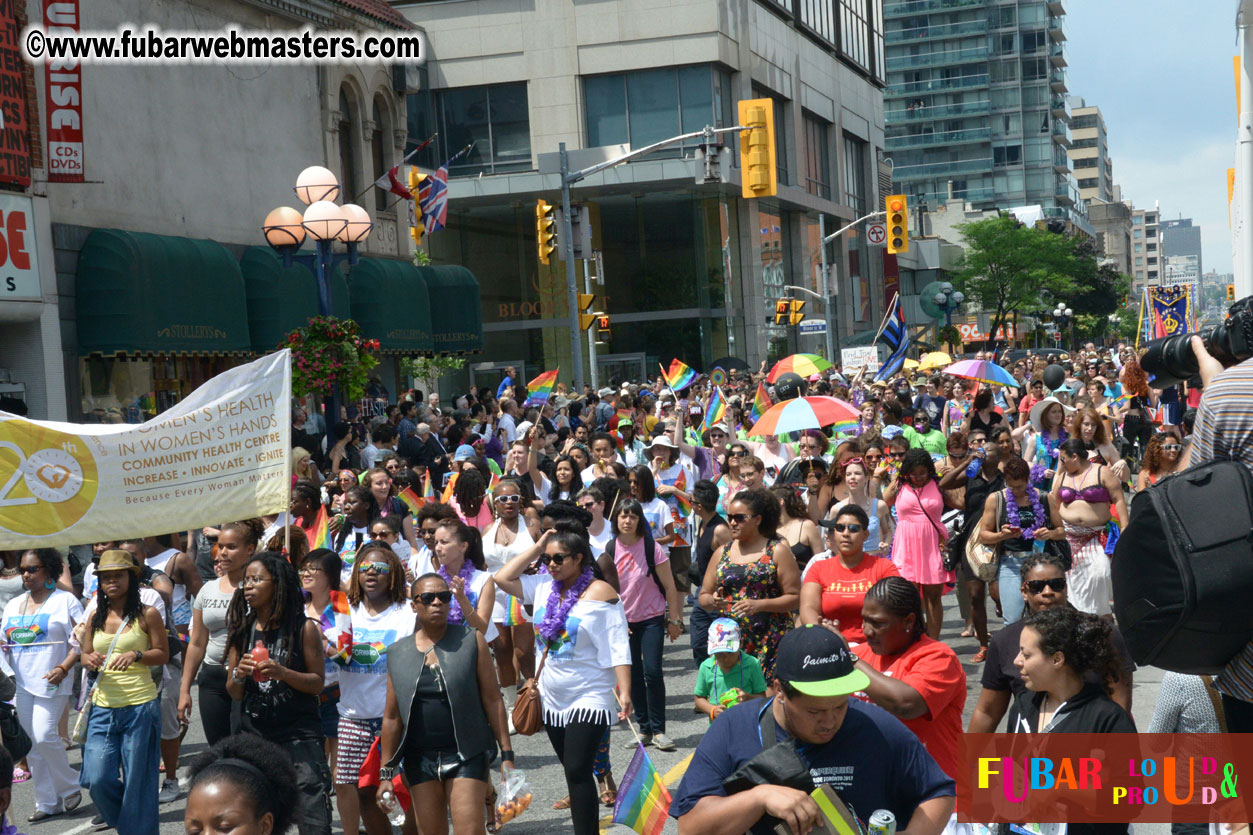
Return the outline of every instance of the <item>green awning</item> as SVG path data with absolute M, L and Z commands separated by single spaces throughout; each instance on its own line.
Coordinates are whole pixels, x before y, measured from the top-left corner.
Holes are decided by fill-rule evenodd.
M 480 353 L 483 349 L 482 315 L 479 282 L 471 271 L 464 267 L 455 265 L 420 268 L 426 281 L 432 307 L 435 312 L 433 316 L 435 349 L 439 354 L 457 354 Z
M 281 256 L 267 246 L 254 246 L 246 252 L 240 262 L 247 296 L 248 324 L 252 349 L 263 354 L 275 350 L 288 333 L 307 324 L 309 319 L 318 314 L 318 297 L 316 277 L 308 267 L 297 263 L 288 268 L 283 268 Z M 344 320 L 351 315 L 348 285 L 341 268 L 333 270 L 331 282 L 332 314 Z
M 362 337 L 379 339 L 382 353 L 408 355 L 433 355 L 436 349 L 433 337 L 431 307 L 422 270 L 407 261 L 362 257 L 350 270 L 348 282 L 352 317 L 358 323 Z
M 89 235 L 79 255 L 76 280 L 77 329 L 80 354 L 195 355 L 246 354 L 252 350 L 246 314 L 246 294 L 239 264 L 225 247 L 213 241 L 98 228 Z

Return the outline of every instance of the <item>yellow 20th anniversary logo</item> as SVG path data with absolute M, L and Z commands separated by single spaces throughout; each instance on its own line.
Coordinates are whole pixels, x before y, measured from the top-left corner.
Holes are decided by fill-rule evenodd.
M 71 527 L 85 516 L 94 502 L 98 491 L 98 477 L 95 459 L 86 443 L 77 436 L 53 430 L 19 419 L 0 421 L 0 529 L 29 536 L 46 536 Z

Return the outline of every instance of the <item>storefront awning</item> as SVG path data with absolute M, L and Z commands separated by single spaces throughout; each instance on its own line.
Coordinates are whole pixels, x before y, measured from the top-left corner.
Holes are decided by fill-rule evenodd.
M 245 354 L 251 352 L 244 283 L 238 262 L 225 247 L 213 241 L 98 228 L 89 235 L 78 258 L 76 299 L 79 349 L 81 355 L 204 355 Z
M 247 295 L 248 323 L 252 348 L 257 353 L 264 354 L 275 350 L 288 333 L 307 324 L 309 319 L 318 314 L 318 295 L 316 277 L 309 268 L 297 263 L 287 269 L 283 267 L 281 257 L 271 247 L 255 246 L 246 252 L 240 262 Z M 349 289 L 341 268 L 333 270 L 331 282 L 332 314 L 339 318 L 348 318 L 350 314 Z
M 348 282 L 352 317 L 358 323 L 362 337 L 379 339 L 382 353 L 408 355 L 433 355 L 436 350 L 433 334 L 431 306 L 423 271 L 406 261 L 362 257 L 351 269 Z
M 440 354 L 458 354 L 481 353 L 483 346 L 481 304 L 479 282 L 470 270 L 457 264 L 420 268 L 426 280 L 433 312 L 435 350 Z

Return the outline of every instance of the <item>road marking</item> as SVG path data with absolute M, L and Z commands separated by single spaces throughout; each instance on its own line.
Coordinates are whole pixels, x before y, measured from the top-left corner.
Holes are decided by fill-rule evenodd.
M 693 754 L 688 754 L 684 759 L 674 766 L 662 776 L 662 781 L 665 786 L 669 788 L 682 777 L 691 762 Z M 607 833 L 613 825 L 612 814 L 599 819 L 600 833 Z M 69 835 L 69 833 L 62 833 L 62 835 Z
M 93 825 L 90 819 L 69 830 L 62 831 L 59 835 L 77 835 L 77 833 L 83 832 L 93 828 Z

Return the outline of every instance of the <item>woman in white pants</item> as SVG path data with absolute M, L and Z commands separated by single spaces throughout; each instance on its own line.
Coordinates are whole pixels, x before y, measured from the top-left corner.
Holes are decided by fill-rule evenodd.
M 69 764 L 64 744 L 58 731 L 58 722 L 73 691 L 69 673 L 80 658 L 77 646 L 72 643 L 72 630 L 84 614 L 77 596 L 55 587 L 64 563 L 61 554 L 54 549 L 27 550 L 21 557 L 20 566 L 25 592 L 15 597 L 5 606 L 0 624 L 3 634 L 3 649 L 16 678 L 17 690 L 16 701 L 19 721 L 34 744 L 27 758 L 32 775 L 35 797 L 35 811 L 27 820 L 33 822 L 75 810 L 81 801 L 78 773 Z

